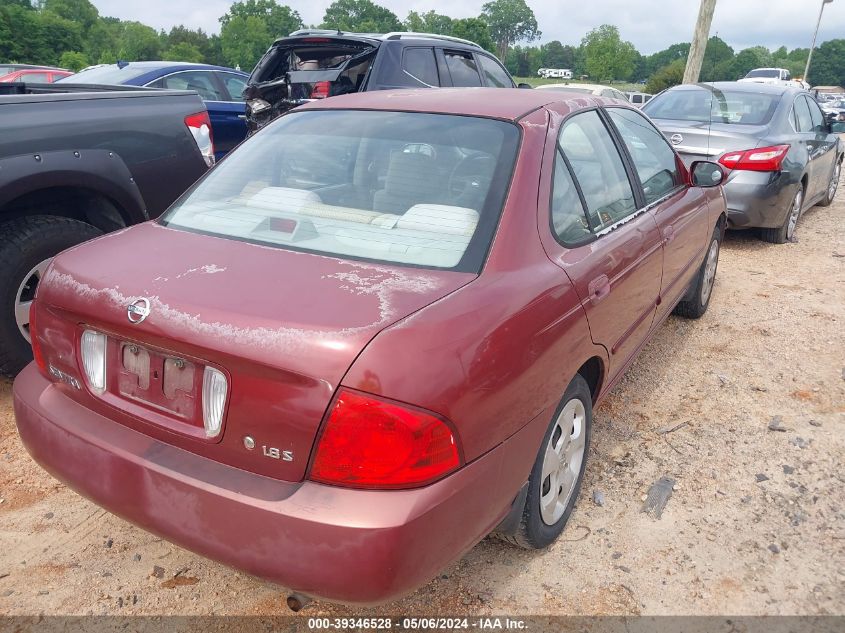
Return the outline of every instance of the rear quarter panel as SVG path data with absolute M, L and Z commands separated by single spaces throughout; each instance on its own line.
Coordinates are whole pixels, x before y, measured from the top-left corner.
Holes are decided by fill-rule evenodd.
M 190 94 L 125 94 L 111 92 L 93 97 L 89 94 L 27 95 L 0 98 L 0 157 L 64 150 L 104 149 L 116 153 L 128 167 L 143 198 L 150 217 L 157 217 L 198 178 L 208 170 L 184 122 L 185 116 L 206 109 L 198 96 Z

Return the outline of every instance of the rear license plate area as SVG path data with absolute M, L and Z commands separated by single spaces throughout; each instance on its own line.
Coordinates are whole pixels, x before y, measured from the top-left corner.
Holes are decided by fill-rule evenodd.
M 120 342 L 118 353 L 118 372 L 117 389 L 120 396 L 168 413 L 191 423 L 195 424 L 198 409 L 197 394 L 201 394 L 202 367 L 186 359 L 157 352 L 132 343 Z

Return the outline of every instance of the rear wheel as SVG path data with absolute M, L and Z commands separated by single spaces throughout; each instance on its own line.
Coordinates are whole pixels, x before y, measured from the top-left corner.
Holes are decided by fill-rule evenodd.
M 819 202 L 819 206 L 829 206 L 833 201 L 837 192 L 841 176 L 842 166 L 843 160 L 839 159 L 834 166 L 833 171 L 825 197 Z
M 61 251 L 102 234 L 98 229 L 82 222 L 68 218 L 53 216 L 30 216 L 0 223 L 0 374 L 13 376 L 32 359 L 29 337 L 29 309 L 38 285 L 52 258 Z
M 680 316 L 696 319 L 701 317 L 707 310 L 714 286 L 718 263 L 722 233 L 721 226 L 717 225 L 714 229 L 708 249 L 700 268 L 686 297 L 678 303 L 674 312 Z
M 592 399 L 589 387 L 582 376 L 577 375 L 570 383 L 545 435 L 529 478 L 528 491 L 519 524 L 513 533 L 498 536 L 507 541 L 528 549 L 539 549 L 551 544 L 562 532 L 571 513 L 578 495 L 583 477 L 589 445 L 592 420 Z
M 782 244 L 793 239 L 796 227 L 801 214 L 802 207 L 804 199 L 804 191 L 803 184 L 799 184 L 791 203 L 784 222 L 782 226 L 774 228 L 763 228 L 761 231 L 761 237 L 764 241 L 778 244 Z

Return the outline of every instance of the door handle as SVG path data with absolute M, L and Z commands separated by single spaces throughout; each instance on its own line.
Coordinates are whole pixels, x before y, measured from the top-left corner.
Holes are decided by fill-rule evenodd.
M 606 275 L 601 275 L 589 283 L 588 290 L 590 297 L 590 302 L 595 305 L 600 302 L 609 295 L 610 289 L 610 281 Z
M 246 115 L 244 114 L 241 114 L 237 115 L 238 120 L 239 119 L 244 120 L 246 119 Z
M 665 244 L 672 241 L 675 235 L 674 228 L 671 224 L 664 227 L 662 234 L 663 234 L 663 243 Z

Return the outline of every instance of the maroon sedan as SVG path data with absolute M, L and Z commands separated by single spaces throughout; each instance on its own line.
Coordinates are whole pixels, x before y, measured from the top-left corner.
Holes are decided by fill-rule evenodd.
M 648 119 L 629 105 L 596 97 L 543 90 L 443 90 L 364 93 L 317 102 L 285 115 L 240 146 L 159 219 L 103 237 L 57 256 L 40 284 L 31 322 L 35 360 L 14 383 L 14 402 L 19 432 L 30 454 L 53 475 L 112 512 L 175 543 L 306 594 L 351 603 L 375 603 L 399 597 L 424 583 L 493 530 L 523 547 L 544 548 L 561 533 L 577 497 L 590 441 L 592 411 L 670 312 L 699 318 L 711 299 L 725 215 L 720 166 L 702 161 L 688 170 Z

